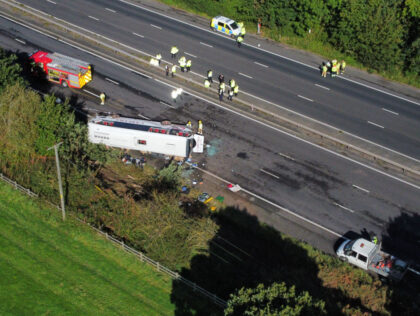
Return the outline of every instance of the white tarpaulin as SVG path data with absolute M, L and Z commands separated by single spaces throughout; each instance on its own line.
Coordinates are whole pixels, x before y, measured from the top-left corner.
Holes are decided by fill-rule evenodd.
M 204 143 L 204 137 L 203 135 L 195 134 L 194 137 L 194 139 L 196 143 L 195 147 L 193 148 L 193 152 L 198 153 L 203 153 Z

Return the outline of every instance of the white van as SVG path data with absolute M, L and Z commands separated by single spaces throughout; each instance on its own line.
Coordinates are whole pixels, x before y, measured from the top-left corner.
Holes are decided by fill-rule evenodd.
M 214 31 L 218 31 L 231 36 L 231 37 L 235 37 L 240 35 L 241 31 L 241 29 L 237 23 L 233 20 L 223 16 L 215 16 L 211 21 L 211 27 Z

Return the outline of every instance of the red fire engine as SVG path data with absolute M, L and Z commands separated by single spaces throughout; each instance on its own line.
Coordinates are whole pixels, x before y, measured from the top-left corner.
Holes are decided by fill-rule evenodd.
M 30 56 L 30 59 L 36 68 L 41 69 L 45 72 L 48 80 L 59 84 L 65 87 L 77 88 L 81 88 L 86 84 L 92 80 L 91 66 L 89 63 L 70 57 L 57 53 L 49 53 L 41 51 L 37 51 Z

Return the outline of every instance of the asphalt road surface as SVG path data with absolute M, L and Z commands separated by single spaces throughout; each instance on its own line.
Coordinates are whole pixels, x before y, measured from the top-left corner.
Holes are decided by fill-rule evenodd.
M 80 102 L 91 110 L 108 110 L 136 117 L 146 117 L 153 120 L 169 119 L 174 122 L 184 123 L 188 120 L 195 122 L 202 118 L 204 125 L 204 133 L 208 147 L 204 155 L 195 155 L 194 159 L 198 165 L 211 173 L 237 184 L 256 195 L 257 203 L 264 205 L 263 198 L 275 204 L 266 209 L 269 214 L 260 214 L 267 220 L 273 215 L 286 216 L 296 224 L 304 226 L 304 231 L 297 228 L 294 232 L 295 238 L 307 233 L 308 229 L 316 232 L 317 238 L 308 241 L 324 250 L 332 251 L 332 241 L 349 231 L 359 232 L 363 230 L 372 231 L 379 235 L 387 235 L 386 226 L 389 221 L 400 216 L 402 212 L 412 215 L 419 216 L 420 188 L 382 173 L 311 144 L 304 142 L 282 132 L 230 111 L 216 104 L 206 102 L 188 94 L 183 94 L 174 104 L 170 98 L 170 93 L 173 88 L 152 78 L 137 74 L 28 29 L 0 18 L 0 45 L 15 52 L 32 52 L 37 48 L 61 53 L 90 62 L 95 65 L 94 80 L 85 87 L 88 93 L 81 91 L 86 97 L 80 97 Z M 99 94 L 103 90 L 109 97 L 105 109 L 100 108 L 98 99 L 91 94 Z M 304 222 L 278 207 L 282 207 L 305 218 Z M 271 224 L 278 228 L 274 220 Z M 319 243 L 322 238 L 326 243 Z M 414 257 L 420 254 L 411 253 Z
M 156 14 L 139 6 L 129 5 L 126 1 L 98 0 L 49 1 L 41 0 L 22 0 L 23 3 L 84 28 L 108 37 L 152 55 L 162 53 L 163 59 L 170 60 L 170 46 L 175 45 L 181 50 L 178 56 L 183 55 L 192 60 L 192 68 L 194 72 L 204 75 L 208 69 L 213 69 L 215 75 L 222 73 L 228 78 L 233 78 L 238 82 L 240 90 L 293 110 L 416 159 L 420 159 L 420 100 L 409 101 L 376 91 L 349 81 L 336 78 L 321 78 L 318 70 L 279 57 L 259 49 L 245 45 L 239 49 L 233 40 L 208 31 L 195 28 L 189 22 L 185 23 Z

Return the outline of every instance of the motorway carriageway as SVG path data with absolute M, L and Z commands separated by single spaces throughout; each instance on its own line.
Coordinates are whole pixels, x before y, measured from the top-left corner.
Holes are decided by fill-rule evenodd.
M 385 228 L 388 221 L 404 212 L 419 214 L 419 187 L 389 176 L 364 165 L 300 140 L 293 136 L 231 111 L 224 109 L 215 103 L 207 102 L 187 93 L 174 105 L 170 100 L 170 91 L 174 88 L 159 80 L 137 74 L 40 34 L 5 20 L 1 18 L 3 46 L 30 52 L 37 48 L 55 51 L 92 62 L 95 66 L 95 74 L 106 79 L 97 83 L 95 79 L 85 89 L 96 91 L 103 91 L 110 96 L 109 102 L 121 104 L 124 111 L 130 114 L 155 119 L 169 118 L 176 122 L 203 119 L 206 141 L 212 150 L 204 156 L 195 156 L 199 161 L 199 166 L 211 174 L 233 183 L 237 183 L 252 195 L 271 204 L 275 208 L 266 217 L 281 216 L 286 210 L 299 216 L 299 220 L 317 224 L 315 230 L 321 230 L 321 234 L 335 237 L 351 230 L 356 231 L 366 230 L 386 234 Z
M 321 78 L 316 67 L 277 56 L 270 52 L 245 44 L 241 49 L 237 48 L 233 40 L 205 29 L 199 29 L 193 23 L 185 22 L 152 11 L 139 5 L 133 5 L 130 1 L 90 0 L 57 1 L 20 0 L 25 4 L 86 29 L 108 37 L 152 55 L 162 53 L 164 59 L 170 60 L 169 52 L 171 45 L 177 45 L 180 50 L 180 54 L 192 59 L 192 70 L 202 77 L 208 69 L 213 69 L 215 75 L 222 73 L 228 78 L 235 78 L 239 85 L 241 93 L 246 93 L 287 108 L 368 140 L 412 158 L 415 162 L 420 162 L 420 101 L 385 91 L 379 87 L 370 90 L 364 83 L 358 84 L 348 78 Z

